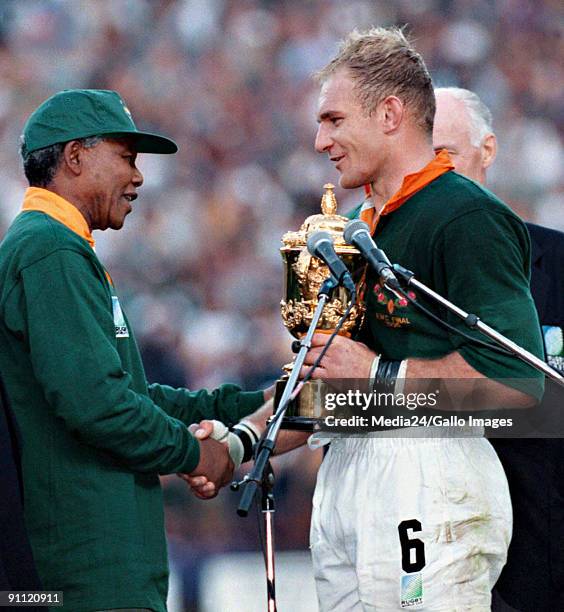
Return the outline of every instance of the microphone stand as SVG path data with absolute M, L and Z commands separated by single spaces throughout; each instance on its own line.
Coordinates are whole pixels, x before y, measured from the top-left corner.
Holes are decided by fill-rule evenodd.
M 244 490 L 236 513 L 242 517 L 247 517 L 259 486 L 262 490 L 262 511 L 265 523 L 266 554 L 267 606 L 268 612 L 276 612 L 274 557 L 274 526 L 273 515 L 275 510 L 273 488 L 275 479 L 273 470 L 269 460 L 274 450 L 277 438 L 288 404 L 300 393 L 303 383 L 298 383 L 299 374 L 307 353 L 311 346 L 312 337 L 318 325 L 324 307 L 334 289 L 338 286 L 338 282 L 332 275 L 323 282 L 318 294 L 318 302 L 306 335 L 300 341 L 300 349 L 298 353 L 275 414 L 272 418 L 265 437 L 260 440 L 255 451 L 255 461 L 252 469 L 240 482 L 236 482 L 231 485 L 232 491 L 244 486 Z M 354 293 L 351 298 L 355 298 Z
M 457 306 L 416 279 L 414 273 L 397 264 L 393 264 L 393 268 L 396 274 L 405 283 L 406 287 L 413 287 L 432 300 L 438 303 L 457 316 L 462 319 L 468 328 L 479 331 L 497 344 L 536 369 L 544 373 L 547 377 L 556 382 L 560 385 L 564 387 L 564 377 L 540 359 L 481 321 L 477 315 L 468 313 Z M 389 289 L 396 290 L 390 286 Z

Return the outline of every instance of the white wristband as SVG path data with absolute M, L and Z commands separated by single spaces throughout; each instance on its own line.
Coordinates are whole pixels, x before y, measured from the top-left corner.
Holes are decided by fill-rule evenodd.
M 407 358 L 401 361 L 399 368 L 394 389 L 394 394 L 403 393 L 405 387 L 406 379 L 406 375 L 408 362 Z
M 255 446 L 260 438 L 261 435 L 259 430 L 251 421 L 241 421 L 232 427 L 232 431 L 240 440 L 242 442 L 244 451 L 242 461 L 245 462 L 250 460 L 253 456 Z
M 369 374 L 369 380 L 370 390 L 374 389 L 374 384 L 381 356 L 377 355 L 372 362 Z
M 256 425 L 250 421 L 245 420 L 240 422 L 233 426 L 233 429 L 239 429 L 247 432 L 251 437 L 254 445 L 260 438 L 262 434 Z
M 228 452 L 236 470 L 241 464 L 244 453 L 243 443 L 238 436 L 230 432 L 226 425 L 219 421 L 213 419 L 213 429 L 210 437 L 219 442 L 226 444 L 228 447 Z

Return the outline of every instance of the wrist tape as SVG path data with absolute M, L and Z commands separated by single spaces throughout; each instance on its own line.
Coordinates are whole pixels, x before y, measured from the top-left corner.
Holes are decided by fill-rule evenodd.
M 376 376 L 378 369 L 379 364 L 381 357 L 380 355 L 376 355 L 371 365 L 370 371 L 369 374 L 369 379 L 370 389 L 374 389 L 375 388 Z
M 402 393 L 405 386 L 405 379 L 407 367 L 407 360 L 400 361 L 398 360 L 388 360 L 380 358 L 375 365 L 376 371 L 373 380 L 373 390 L 380 392 L 391 392 L 395 394 Z M 372 377 L 372 369 L 371 371 L 371 379 Z
M 213 420 L 213 429 L 210 437 L 218 442 L 225 443 L 228 447 L 228 452 L 236 470 L 242 463 L 251 459 L 253 455 L 253 447 L 260 437 L 260 433 L 256 427 L 248 421 L 243 421 L 235 425 L 231 431 L 221 421 Z
M 242 462 L 249 461 L 253 456 L 254 447 L 261 435 L 257 427 L 251 421 L 242 421 L 233 426 L 231 433 L 239 439 L 242 445 L 243 449 Z

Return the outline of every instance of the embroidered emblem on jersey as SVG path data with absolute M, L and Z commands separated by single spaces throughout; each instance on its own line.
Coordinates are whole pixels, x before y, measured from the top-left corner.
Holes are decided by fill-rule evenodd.
M 423 594 L 422 573 L 415 574 L 405 575 L 401 577 L 401 587 L 400 604 L 402 608 L 414 607 L 423 604 Z
M 377 305 L 381 308 L 376 310 L 375 315 L 376 319 L 383 322 L 387 327 L 396 328 L 406 327 L 411 324 L 410 319 L 402 313 L 402 310 L 407 308 L 409 305 L 408 299 L 397 296 L 377 283 L 373 290 L 376 297 Z M 416 295 L 410 290 L 408 294 L 411 299 L 416 300 Z
M 129 333 L 121 307 L 118 300 L 117 296 L 112 296 L 112 301 L 113 315 L 115 330 L 115 334 L 117 338 L 125 338 L 129 337 Z
M 542 329 L 545 348 L 547 356 L 547 361 L 550 366 L 556 369 L 560 372 L 564 373 L 564 332 L 562 328 L 557 326 L 543 326 Z

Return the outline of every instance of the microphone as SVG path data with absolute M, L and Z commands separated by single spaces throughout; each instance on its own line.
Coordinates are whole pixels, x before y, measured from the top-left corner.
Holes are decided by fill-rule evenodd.
M 382 280 L 392 289 L 401 289 L 399 282 L 393 270 L 392 265 L 384 252 L 378 248 L 371 236 L 368 225 L 359 219 L 354 219 L 346 223 L 343 234 L 345 242 L 356 247 L 361 253 Z
M 322 260 L 327 266 L 340 285 L 343 285 L 352 295 L 356 294 L 356 288 L 349 271 L 334 249 L 332 238 L 328 232 L 318 231 L 308 237 L 307 244 L 307 248 L 310 254 Z

